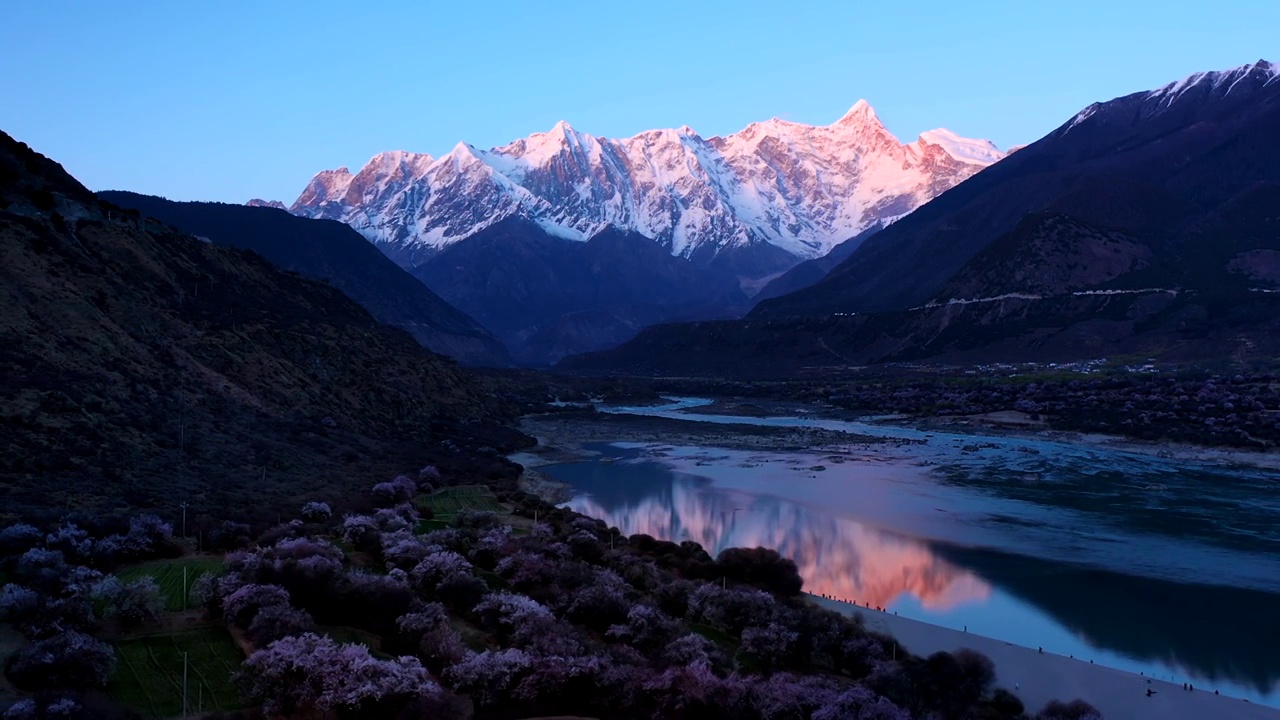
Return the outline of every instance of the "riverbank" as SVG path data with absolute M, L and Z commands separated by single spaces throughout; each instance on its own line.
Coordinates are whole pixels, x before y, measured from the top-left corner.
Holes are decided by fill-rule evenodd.
M 532 461 L 563 462 L 595 456 L 582 448 L 585 444 L 622 442 L 679 446 L 702 446 L 736 450 L 789 452 L 802 451 L 842 450 L 854 446 L 897 446 L 921 444 L 919 440 L 883 437 L 838 430 L 799 426 L 768 426 L 743 423 L 723 424 L 637 414 L 585 412 L 525 416 L 521 421 L 521 431 L 538 439 L 538 445 L 519 455 Z
M 1111 450 L 1181 461 L 1236 465 L 1280 471 L 1280 452 L 1251 450 L 1168 441 L 1148 441 L 1117 435 L 1054 429 L 1041 417 L 1018 411 L 1009 410 L 967 415 L 923 415 L 899 414 L 870 416 L 828 406 L 766 400 L 714 398 L 710 404 L 687 409 L 690 413 L 756 418 L 791 416 L 871 423 L 958 434 L 974 434 L 1098 446 Z
M 1029 712 L 1034 713 L 1051 700 L 1085 699 L 1110 720 L 1280 720 L 1280 710 L 1224 695 L 1215 695 L 1212 686 L 1198 687 L 1193 691 L 1184 690 L 1180 682 L 1165 681 L 1021 646 L 972 633 L 959 631 L 865 608 L 846 602 L 810 595 L 811 602 L 846 615 L 861 615 L 869 628 L 892 636 L 907 650 L 922 657 L 940 651 L 951 652 L 968 647 L 989 657 L 996 667 L 997 685 L 1007 688 L 1021 699 Z

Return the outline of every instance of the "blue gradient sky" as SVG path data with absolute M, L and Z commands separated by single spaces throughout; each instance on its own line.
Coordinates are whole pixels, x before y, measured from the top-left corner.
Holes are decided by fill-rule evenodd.
M 357 168 L 376 152 L 393 148 L 442 154 L 462 139 L 485 148 L 549 128 L 560 118 L 593 135 L 626 136 L 648 128 L 689 125 L 705 136 L 728 133 L 773 116 L 814 124 L 831 123 L 863 96 L 900 140 L 940 125 L 1006 147 L 1038 139 L 1088 103 L 1164 84 L 1196 71 L 1227 68 L 1265 58 L 1280 61 L 1280 1 L 1146 0 L 1049 2 L 859 2 L 753 2 L 438 2 L 164 2 L 20 0 L 5 6 L 0 32 L 0 128 L 62 163 L 92 189 L 128 189 L 176 198 L 239 202 L 257 196 L 291 202 L 317 170 L 345 165 Z

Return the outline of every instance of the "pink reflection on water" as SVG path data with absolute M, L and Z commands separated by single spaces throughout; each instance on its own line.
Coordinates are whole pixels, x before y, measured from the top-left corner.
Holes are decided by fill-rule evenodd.
M 992 589 L 977 576 L 938 557 L 923 543 L 871 527 L 846 517 L 814 511 L 802 505 L 770 497 L 710 491 L 677 481 L 669 494 L 654 495 L 625 506 L 609 509 L 588 496 L 576 497 L 568 506 L 579 512 L 601 519 L 629 535 L 641 533 L 672 541 L 694 540 L 714 555 L 728 547 L 772 547 L 796 562 L 807 591 L 878 607 L 888 607 L 904 593 L 916 597 L 925 608 L 941 612 L 965 603 L 986 601 Z

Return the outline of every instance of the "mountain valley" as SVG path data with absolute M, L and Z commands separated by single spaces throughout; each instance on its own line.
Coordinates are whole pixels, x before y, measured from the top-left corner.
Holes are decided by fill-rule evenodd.
M 832 126 L 811 126 L 773 119 L 724 137 L 703 138 L 690 128 L 651 131 L 623 140 L 593 137 L 566 124 L 486 151 L 463 143 L 441 158 L 399 151 L 379 154 L 355 175 L 345 168 L 318 173 L 289 209 L 296 215 L 345 221 L 445 299 L 483 322 L 525 364 L 547 364 L 567 355 L 609 347 L 656 322 L 738 316 L 750 308 L 762 287 L 787 270 L 900 217 L 1004 157 L 990 142 L 963 138 L 943 129 L 925 132 L 915 142 L 901 143 L 887 131 L 868 103 L 860 101 Z M 475 293 L 476 283 L 513 286 L 511 292 L 539 300 L 520 309 L 521 322 L 513 326 L 509 296 Z M 530 239 L 543 249 L 527 273 L 495 256 L 527 257 Z M 614 241 L 595 242 L 604 233 L 634 238 L 628 253 Z M 582 304 L 585 298 L 606 296 L 602 307 Z M 466 258 L 466 273 L 455 273 L 460 258 Z M 653 253 L 640 249 L 641 238 L 656 248 Z M 501 328 L 485 320 L 499 317 Z

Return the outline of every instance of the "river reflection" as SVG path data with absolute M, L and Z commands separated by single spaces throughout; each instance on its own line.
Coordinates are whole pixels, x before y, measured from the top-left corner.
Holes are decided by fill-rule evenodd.
M 1066 557 L 1021 555 L 1022 549 L 978 549 L 918 538 L 866 524 L 837 503 L 782 497 L 750 483 L 738 489 L 720 473 L 715 480 L 679 471 L 636 448 L 604 447 L 606 458 L 544 467 L 543 471 L 571 485 L 576 493 L 567 506 L 630 534 L 642 533 L 666 540 L 694 540 L 714 555 L 727 547 L 771 547 L 796 561 L 807 591 L 885 608 L 959 630 L 962 626 L 1004 640 L 1179 682 L 1187 681 L 1266 704 L 1280 705 L 1280 604 L 1275 593 L 1219 586 L 1193 585 L 1079 566 Z
M 976 576 L 939 557 L 924 543 L 865 525 L 851 518 L 822 513 L 772 496 L 726 492 L 695 476 L 666 472 L 660 464 L 648 462 L 588 463 L 574 479 L 575 488 L 583 493 L 568 503 L 574 510 L 606 521 L 629 535 L 641 533 L 664 539 L 696 541 L 713 555 L 728 547 L 770 547 L 795 561 L 808 591 L 887 608 L 904 594 L 912 595 L 923 607 L 933 610 L 949 610 L 963 603 L 986 600 L 991 588 Z M 669 477 L 668 485 L 655 487 L 641 478 Z

